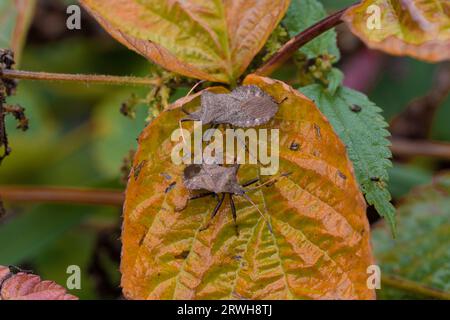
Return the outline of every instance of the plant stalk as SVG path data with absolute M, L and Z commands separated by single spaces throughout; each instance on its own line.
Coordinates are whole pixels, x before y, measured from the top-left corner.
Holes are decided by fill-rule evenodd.
M 261 76 L 268 76 L 271 74 L 293 56 L 298 49 L 312 40 L 341 23 L 344 12 L 349 8 L 345 8 L 327 17 L 300 33 L 289 41 L 281 48 L 262 66 L 258 69 L 255 73 Z
M 436 299 L 446 300 L 450 300 L 450 293 L 425 286 L 419 283 L 406 279 L 397 276 L 389 275 L 382 275 L 382 284 L 391 287 L 413 293 L 425 296 Z
M 136 86 L 159 86 L 163 83 L 161 78 L 149 78 L 126 76 L 96 75 L 72 74 L 37 72 L 17 70 L 2 70 L 0 73 L 0 77 L 5 79 L 28 80 L 35 80 L 55 82 L 75 82 L 87 84 L 125 85 Z
M 100 205 L 122 207 L 124 200 L 124 196 L 123 191 L 111 189 L 92 189 L 45 187 L 4 186 L 0 186 L 0 198 L 6 202 L 17 202 L 21 203 L 28 202 L 32 203 L 37 202 L 82 204 L 87 205 Z
M 402 138 L 391 138 L 392 145 L 391 150 L 394 155 L 399 156 L 423 156 L 441 159 L 450 160 L 450 143 L 433 141 L 425 140 L 413 140 Z

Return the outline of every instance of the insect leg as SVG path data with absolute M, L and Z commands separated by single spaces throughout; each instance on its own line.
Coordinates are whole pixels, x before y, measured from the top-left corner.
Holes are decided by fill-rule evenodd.
M 235 205 L 234 201 L 233 196 L 234 195 L 230 194 L 230 206 L 234 223 L 235 228 L 236 236 L 239 236 L 239 231 L 237 221 L 237 214 Z
M 16 266 L 11 265 L 9 266 L 8 267 L 9 270 L 13 275 L 17 274 L 22 273 L 30 274 L 34 272 L 31 270 L 24 270 Z
M 197 82 L 191 89 L 185 97 L 187 97 L 191 95 L 195 90 L 198 86 L 205 82 L 205 80 L 200 80 L 202 81 Z
M 208 134 L 205 133 L 204 140 L 206 141 L 210 141 L 213 135 L 218 128 L 219 128 L 220 124 L 215 124 L 210 127 L 210 129 L 213 131 L 207 131 Z
M 224 201 L 225 197 L 225 194 L 222 194 L 221 197 L 218 202 L 214 209 L 208 222 L 205 226 L 200 229 L 200 231 L 204 231 L 204 230 L 208 229 L 211 224 L 212 221 L 217 214 Z
M 250 150 L 246 142 L 241 140 L 240 137 L 236 136 L 237 139 L 239 143 L 241 143 L 244 147 L 245 149 L 251 157 L 255 158 L 257 163 L 262 166 L 262 165 L 258 158 L 254 155 L 253 154 Z
M 187 115 L 189 116 L 191 114 L 185 109 L 185 105 L 182 105 L 181 107 L 181 111 Z
M 272 185 L 277 182 L 280 178 L 287 177 L 293 173 L 289 172 L 288 173 L 284 173 L 279 175 L 280 176 L 274 177 L 265 182 L 261 184 L 256 187 L 248 189 L 247 192 L 252 191 L 258 190 L 259 189 L 263 187 L 263 186 Z

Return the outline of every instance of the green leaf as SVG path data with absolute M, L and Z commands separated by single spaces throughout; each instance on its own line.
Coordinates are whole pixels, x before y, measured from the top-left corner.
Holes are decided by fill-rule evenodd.
M 338 0 L 340 1 L 332 0 L 321 0 L 321 1 L 325 7 L 329 10 L 337 11 L 353 4 L 357 1 L 353 0 Z
M 50 247 L 70 230 L 86 221 L 94 219 L 116 219 L 117 215 L 116 208 L 75 205 L 51 204 L 33 206 L 32 209 L 25 205 L 23 213 L 0 220 L 0 265 L 18 265 L 22 263 L 32 261 Z
M 70 275 L 67 272 L 67 268 L 73 264 L 81 268 L 81 289 L 68 290 L 68 293 L 72 294 L 81 299 L 97 299 L 94 286 L 94 281 L 88 273 L 92 258 L 95 251 L 96 235 L 94 230 L 85 229 L 81 230 L 71 230 L 65 234 L 37 256 L 33 264 L 34 271 L 44 279 L 51 279 L 57 283 L 64 285 Z
M 17 63 L 19 61 L 20 55 L 28 29 L 34 9 L 36 1 L 34 0 L 2 0 L 0 3 L 0 48 L 7 48 L 12 49 L 15 53 L 15 59 Z
M 432 179 L 432 172 L 428 169 L 417 167 L 417 166 L 395 163 L 393 167 L 388 170 L 390 179 L 389 188 L 391 193 L 394 198 L 399 198 L 403 197 L 410 192 L 413 188 L 417 186 L 422 185 L 429 183 Z
M 341 85 L 343 81 L 344 77 L 344 75 L 340 70 L 336 68 L 332 68 L 332 70 L 327 74 L 328 87 L 327 89 L 331 95 L 335 95 L 337 90 Z
M 120 175 L 121 167 L 124 163 L 124 159 L 128 154 L 130 150 L 136 150 L 137 146 L 137 138 L 146 125 L 145 119 L 147 118 L 149 109 L 144 102 L 140 103 L 136 106 L 136 116 L 132 119 L 123 115 L 119 111 L 121 104 L 127 101 L 134 94 L 139 101 L 141 96 L 145 96 L 145 90 L 125 88 L 114 94 L 108 96 L 97 105 L 93 115 L 94 128 L 93 133 L 94 138 L 93 143 L 93 154 L 96 167 L 102 174 L 102 178 L 109 179 L 117 178 Z M 170 98 L 171 102 L 187 94 L 188 89 L 184 88 L 177 88 Z
M 287 29 L 291 37 L 293 37 L 327 16 L 327 14 L 322 4 L 316 0 L 292 0 L 292 1 L 285 17 L 282 23 Z M 336 33 L 334 30 L 330 30 L 307 44 L 300 49 L 300 52 L 306 55 L 308 59 L 315 58 L 322 55 L 332 55 L 339 61 L 340 55 L 336 40 Z
M 398 209 L 398 237 L 394 241 L 390 236 L 388 230 L 381 226 L 374 229 L 372 241 L 377 260 L 382 270 L 382 277 L 398 277 L 414 284 L 413 291 L 399 288 L 396 284 L 385 281 L 379 296 L 383 299 L 401 299 L 424 298 L 426 293 L 428 297 L 450 297 L 450 172 L 434 179 L 432 184 L 418 188 L 409 194 L 403 203 Z M 427 291 L 433 291 L 438 294 L 427 294 Z M 425 287 L 425 292 L 419 289 Z
M 57 205 L 43 205 L 37 207 L 30 212 L 17 217 L 0 225 L 0 244 L 2 248 L 0 251 L 0 265 L 16 265 L 34 258 L 43 250 L 52 243 L 73 226 L 80 224 L 89 212 L 86 208 L 80 207 Z
M 367 202 L 375 207 L 379 214 L 387 219 L 391 225 L 393 234 L 395 234 L 395 209 L 390 202 L 391 196 L 387 187 L 389 179 L 388 170 L 392 165 L 390 159 L 392 155 L 389 148 L 390 143 L 386 138 L 390 135 L 386 128 L 387 124 L 380 114 L 381 110 L 363 94 L 348 88 L 340 87 L 333 96 L 321 86 L 315 84 L 299 89 L 305 95 L 314 100 L 316 104 L 329 120 L 337 133 L 346 145 L 349 156 L 353 163 L 358 181 L 365 195 Z
M 371 97 L 377 105 L 382 106 L 385 118 L 389 121 L 395 116 L 402 112 L 409 103 L 415 98 L 424 96 L 433 88 L 433 82 L 431 81 L 436 75 L 438 71 L 438 65 L 431 64 L 409 58 L 402 58 L 388 64 L 382 72 L 380 72 L 378 82 L 374 89 L 370 91 Z M 450 129 L 447 118 L 443 118 L 441 122 L 445 122 L 445 128 Z M 446 110 L 444 104 L 439 110 Z M 436 122 L 442 119 L 436 116 Z
M 141 105 L 137 110 L 138 114 L 134 120 L 126 117 L 119 112 L 120 105 L 128 99 L 133 91 L 126 88 L 114 95 L 108 97 L 98 105 L 93 115 L 93 120 L 95 124 L 93 134 L 95 138 L 93 143 L 94 145 L 93 151 L 94 159 L 97 168 L 105 178 L 115 178 L 120 175 L 120 169 L 124 159 L 131 149 L 137 149 L 137 138 L 145 125 L 144 119 L 146 118 L 147 108 Z

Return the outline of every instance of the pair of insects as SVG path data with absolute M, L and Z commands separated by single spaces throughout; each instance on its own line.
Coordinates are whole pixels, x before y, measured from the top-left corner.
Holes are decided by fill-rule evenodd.
M 274 117 L 283 101 L 279 102 L 256 86 L 241 86 L 232 91 L 230 94 L 216 94 L 208 92 L 204 92 L 201 97 L 201 110 L 191 113 L 184 111 L 188 116 L 180 121 L 202 121 L 203 124 L 217 127 L 221 124 L 247 128 L 262 125 L 267 123 Z M 184 171 L 184 184 L 187 189 L 192 191 L 197 190 L 203 190 L 207 192 L 193 196 L 190 200 L 198 199 L 209 196 L 214 196 L 218 198 L 218 202 L 211 214 L 210 221 L 204 229 L 207 228 L 212 220 L 217 214 L 224 202 L 227 194 L 229 198 L 231 211 L 233 219 L 235 223 L 236 233 L 238 234 L 236 219 L 237 219 L 236 208 L 233 196 L 242 196 L 256 208 L 267 223 L 269 229 L 272 233 L 272 228 L 270 223 L 264 215 L 248 196 L 245 188 L 253 184 L 257 183 L 260 179 L 255 179 L 244 184 L 240 185 L 237 179 L 237 174 L 239 169 L 239 165 L 235 165 L 227 167 L 216 164 L 204 164 L 198 165 L 194 164 L 186 167 Z

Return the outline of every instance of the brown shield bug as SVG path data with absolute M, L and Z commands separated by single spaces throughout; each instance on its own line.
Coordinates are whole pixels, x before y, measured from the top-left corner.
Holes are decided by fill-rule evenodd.
M 214 164 L 194 164 L 186 167 L 184 171 L 184 184 L 187 189 L 192 191 L 197 190 L 205 190 L 208 192 L 191 197 L 190 200 L 198 199 L 209 196 L 214 196 L 218 197 L 218 202 L 211 215 L 210 220 L 206 227 L 202 228 L 203 231 L 208 228 L 213 218 L 215 217 L 223 203 L 226 195 L 229 194 L 231 212 L 236 228 L 236 234 L 238 234 L 236 219 L 237 219 L 236 209 L 233 196 L 241 196 L 251 203 L 258 211 L 267 223 L 270 232 L 272 232 L 272 228 L 270 223 L 264 215 L 246 193 L 251 190 L 243 189 L 259 181 L 259 179 L 254 179 L 242 185 L 240 185 L 237 179 L 237 173 L 239 169 L 239 165 L 227 167 Z M 273 183 L 275 179 L 272 179 L 258 186 L 256 189 L 268 184 Z M 289 174 L 284 174 L 280 176 L 286 176 Z
M 256 86 L 251 85 L 249 86 L 240 86 L 228 94 L 217 94 L 206 91 L 201 95 L 201 110 L 191 113 L 184 111 L 188 116 L 180 121 L 202 121 L 205 125 L 210 124 L 214 125 L 227 124 L 238 127 L 252 127 L 265 124 L 273 118 L 279 109 L 279 104 L 283 102 L 278 103 L 269 95 Z

